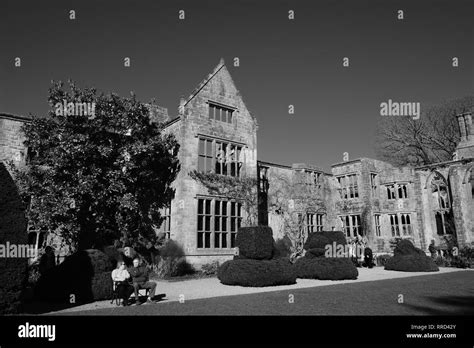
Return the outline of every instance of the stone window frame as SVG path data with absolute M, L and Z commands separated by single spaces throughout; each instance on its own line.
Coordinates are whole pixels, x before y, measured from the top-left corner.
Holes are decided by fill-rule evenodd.
M 412 213 L 408 212 L 399 212 L 393 213 L 388 214 L 390 220 L 391 234 L 392 238 L 398 237 L 402 237 L 413 236 L 413 220 Z
M 375 236 L 378 237 L 382 237 L 381 228 L 381 214 L 377 213 L 375 213 L 374 216 L 375 232 Z
M 198 157 L 197 170 L 200 172 L 210 172 L 226 176 L 240 178 L 242 174 L 244 161 L 243 157 L 246 145 L 242 143 L 220 138 L 199 134 L 197 135 L 198 141 Z M 218 159 L 218 152 L 221 153 L 222 149 L 218 150 L 217 148 L 218 144 L 225 146 L 224 154 L 224 161 Z M 233 154 L 228 154 L 227 152 L 229 148 L 229 151 L 235 150 Z M 201 150 L 201 142 L 204 142 L 204 146 Z M 220 170 L 216 170 L 218 162 Z M 209 145 L 211 148 L 210 152 L 208 149 Z M 232 173 L 236 173 L 233 176 Z
M 360 234 L 361 236 L 365 236 L 365 232 L 362 227 L 362 219 L 361 214 L 349 214 L 345 215 L 341 215 L 337 216 L 341 219 L 343 226 L 344 233 L 346 237 L 347 238 L 353 238 Z
M 167 205 L 169 206 L 163 208 L 162 210 L 162 214 L 161 215 L 163 219 L 162 223 L 161 223 L 159 231 L 165 234 L 166 239 L 170 239 L 171 237 L 171 204 Z
M 235 115 L 237 108 L 236 108 L 232 106 L 220 103 L 212 100 L 208 100 L 206 103 L 208 104 L 208 112 L 207 116 L 210 120 L 217 121 L 224 123 L 232 124 L 234 123 Z M 226 114 L 226 119 L 222 121 L 222 111 L 220 110 L 225 110 Z M 216 119 L 216 110 L 219 109 L 219 113 L 220 115 L 219 119 Z M 211 115 L 211 110 L 213 110 L 212 114 L 212 118 Z
M 339 185 L 338 191 L 341 199 L 360 199 L 359 191 L 358 178 L 358 173 L 349 173 L 345 174 L 336 176 L 336 179 Z
M 312 212 L 308 212 L 307 214 L 306 212 L 306 223 L 305 225 L 307 234 L 308 233 L 310 233 L 323 231 L 324 221 L 324 214 Z
M 196 249 L 201 250 L 213 250 L 211 249 L 227 250 L 235 248 L 235 241 L 238 230 L 242 225 L 243 215 L 243 204 L 235 200 L 221 197 L 197 196 L 197 238 Z M 219 221 L 219 229 L 216 231 L 216 222 Z M 225 215 L 222 209 L 225 203 Z M 225 221 L 225 228 L 223 228 L 222 221 Z M 209 211 L 206 202 L 209 202 Z M 223 238 L 225 238 L 225 243 L 223 243 Z M 218 211 L 215 207 L 219 206 Z M 201 210 L 201 201 L 203 202 Z M 220 214 L 216 214 L 217 210 Z M 225 244 L 225 247 L 221 246 Z
M 383 185 L 386 187 L 387 196 L 387 200 L 392 201 L 390 200 L 404 199 L 408 199 L 409 197 L 408 193 L 409 191 L 408 187 L 409 183 L 407 182 L 395 182 L 391 183 L 387 183 Z
M 370 178 L 371 192 L 373 197 L 376 197 L 378 192 L 378 178 L 379 173 L 371 172 L 370 173 Z

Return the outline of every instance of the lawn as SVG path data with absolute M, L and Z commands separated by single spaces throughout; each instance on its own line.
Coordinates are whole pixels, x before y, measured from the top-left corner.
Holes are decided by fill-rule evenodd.
M 168 302 L 134 307 L 105 309 L 66 313 L 59 315 L 474 315 L 474 271 L 460 271 L 451 273 L 404 278 L 335 285 L 243 295 L 219 297 L 204 299 L 190 300 L 183 303 L 175 302 Z M 290 304 L 290 294 L 294 298 L 294 302 Z

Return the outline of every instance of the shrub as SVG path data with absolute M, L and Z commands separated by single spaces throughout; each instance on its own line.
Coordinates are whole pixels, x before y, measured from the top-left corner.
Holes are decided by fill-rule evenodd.
M 424 255 L 424 256 L 416 254 L 402 255 L 398 254 L 388 260 L 385 265 L 385 270 L 390 270 L 410 272 L 428 272 L 439 271 L 438 265 L 436 265 L 431 257 Z
M 296 284 L 296 277 L 293 271 L 291 263 L 289 261 L 281 259 L 273 260 L 259 260 L 243 259 L 241 260 L 232 260 L 224 262 L 218 269 L 218 278 L 222 284 L 231 285 L 238 285 L 248 287 L 259 287 L 281 285 Z
M 202 265 L 201 269 L 201 273 L 205 275 L 216 275 L 218 271 L 220 265 L 218 261 L 213 261 L 213 262 L 206 264 Z
M 392 257 L 390 254 L 381 254 L 376 256 L 376 265 L 379 266 L 385 266 L 386 262 Z
M 185 256 L 184 250 L 182 248 L 178 243 L 171 239 L 168 239 L 159 250 L 159 254 L 162 258 L 173 257 L 177 257 L 177 258 Z
M 304 257 L 298 259 L 293 266 L 295 274 L 297 278 L 311 279 L 330 280 L 357 279 L 358 275 L 358 271 L 349 258 L 308 258 Z
M 80 251 L 70 256 L 66 257 L 62 263 L 43 274 L 38 281 L 35 288 L 35 295 L 38 299 L 50 301 L 68 303 L 72 293 L 75 297 L 76 303 L 84 303 L 109 298 L 112 288 L 111 272 L 113 269 L 108 256 L 99 250 L 90 249 L 88 250 Z
M 306 251 L 305 257 L 309 258 L 324 257 L 325 257 L 325 249 L 323 248 L 314 248 Z
M 275 241 L 273 249 L 273 253 L 272 257 L 273 259 L 282 258 L 286 258 L 290 256 L 291 254 L 291 248 L 292 244 L 290 238 L 289 240 L 288 236 L 284 236 L 284 237 Z
M 25 217 L 24 206 L 19 194 L 16 186 L 12 178 L 2 162 L 0 162 L 0 242 L 4 243 L 8 242 L 19 245 L 23 244 L 27 244 L 27 222 Z M 11 314 L 21 312 L 21 293 L 28 279 L 28 262 L 26 258 L 12 258 L 0 257 L 0 314 Z
M 172 257 L 168 257 L 160 258 L 157 264 L 153 266 L 153 270 L 158 278 L 164 278 L 177 277 L 186 275 L 191 274 L 195 272 L 194 268 L 187 262 L 185 257 Z
M 272 258 L 274 243 L 272 229 L 267 226 L 255 226 L 253 227 L 243 227 L 239 228 L 236 238 L 236 245 L 239 249 L 239 256 L 256 260 L 268 260 Z
M 426 253 L 422 250 L 418 248 L 415 247 L 410 240 L 406 239 L 401 239 L 397 244 L 394 250 L 394 256 L 416 255 L 425 256 L 426 256 Z
M 335 241 L 337 245 L 341 244 L 346 246 L 346 238 L 343 232 L 339 231 L 323 231 L 319 232 L 310 233 L 304 245 L 304 250 L 317 249 L 321 249 L 319 248 L 325 249 L 326 245 L 330 244 L 331 246 Z

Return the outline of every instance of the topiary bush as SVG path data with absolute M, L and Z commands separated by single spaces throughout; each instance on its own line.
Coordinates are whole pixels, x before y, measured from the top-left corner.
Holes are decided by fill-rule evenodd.
M 291 264 L 289 261 L 283 259 L 269 260 L 262 260 L 243 259 L 239 260 L 232 260 L 224 262 L 218 269 L 218 278 L 222 284 L 229 285 L 238 285 L 246 287 L 259 287 L 294 284 L 296 283 L 296 277 Z
M 358 271 L 349 258 L 310 258 L 304 257 L 298 259 L 293 266 L 294 272 L 297 278 L 309 279 L 332 280 L 357 279 L 358 275 Z
M 38 281 L 35 287 L 35 297 L 39 300 L 54 302 L 70 303 L 72 294 L 76 304 L 83 303 L 106 299 L 110 296 L 112 285 L 111 273 L 114 268 L 108 256 L 100 250 L 92 249 L 77 252 L 70 256 L 66 257 L 62 263 L 43 274 Z
M 418 248 L 416 248 L 410 240 L 406 239 L 401 239 L 397 244 L 394 249 L 394 256 L 415 255 L 426 256 L 426 253 L 422 250 Z
M 414 246 L 411 241 L 405 239 L 400 241 L 399 241 L 394 250 L 394 256 L 388 260 L 385 265 L 385 270 L 390 270 L 412 272 L 426 272 L 439 271 L 438 267 L 430 256 L 428 256 L 420 249 Z
M 314 232 L 309 234 L 307 239 L 304 245 L 304 250 L 319 249 L 325 249 L 326 245 L 332 245 L 334 241 L 338 245 L 347 245 L 346 238 L 343 232 L 339 231 L 323 231 L 319 232 Z
M 325 249 L 323 248 L 314 248 L 306 251 L 305 257 L 309 258 L 324 257 L 325 257 Z
M 201 273 L 207 276 L 213 275 L 217 275 L 218 270 L 220 265 L 218 261 L 213 261 L 213 262 L 205 264 L 201 266 Z
M 385 266 L 386 262 L 393 256 L 389 254 L 381 254 L 376 256 L 376 265 L 379 266 Z
M 395 256 L 388 260 L 385 266 L 385 270 L 389 270 L 411 272 L 430 272 L 439 271 L 438 265 L 436 265 L 431 257 L 424 255 L 426 256 L 415 255 L 413 254 L 411 255 Z
M 239 228 L 236 238 L 236 245 L 239 249 L 239 254 L 240 258 L 244 258 L 258 260 L 268 260 L 272 258 L 274 245 L 273 234 L 272 229 L 267 226 L 255 226 L 251 227 L 243 227 Z
M 12 178 L 3 163 L 0 161 L 0 243 L 20 246 L 28 244 L 27 231 L 27 222 L 25 216 L 25 212 L 23 203 L 19 195 L 18 190 Z M 13 314 L 21 311 L 21 296 L 28 279 L 28 258 L 12 258 L 0 257 L 0 314 Z

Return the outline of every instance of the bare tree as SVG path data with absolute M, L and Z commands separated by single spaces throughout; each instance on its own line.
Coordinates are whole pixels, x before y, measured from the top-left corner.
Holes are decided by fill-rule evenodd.
M 375 149 L 379 159 L 387 161 L 395 165 L 409 165 L 416 166 L 452 160 L 455 149 L 459 140 L 459 129 L 455 115 L 467 111 L 474 103 L 474 95 L 462 98 L 449 101 L 437 106 L 428 107 L 421 113 L 420 118 L 416 120 L 410 117 L 382 117 L 378 124 Z

